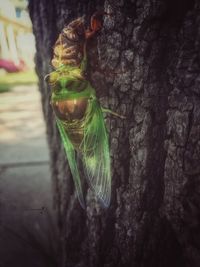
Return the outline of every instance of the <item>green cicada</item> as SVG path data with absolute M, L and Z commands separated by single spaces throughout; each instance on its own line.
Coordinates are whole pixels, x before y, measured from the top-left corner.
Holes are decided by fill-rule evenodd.
M 108 207 L 110 203 L 111 193 L 111 174 L 110 157 L 108 141 L 108 136 L 103 115 L 104 110 L 97 99 L 95 91 L 91 84 L 86 78 L 84 74 L 86 70 L 86 40 L 93 35 L 96 31 L 100 29 L 100 23 L 96 14 L 92 16 L 91 23 L 91 30 L 85 30 L 82 18 L 77 19 L 64 28 L 58 39 L 54 48 L 54 55 L 52 63 L 56 70 L 46 76 L 52 91 L 51 102 L 55 115 L 57 124 L 64 146 L 68 161 L 74 181 L 78 198 L 82 206 L 85 207 L 85 203 L 82 190 L 81 181 L 76 159 L 77 154 L 81 159 L 86 178 L 90 187 L 103 205 L 103 206 Z

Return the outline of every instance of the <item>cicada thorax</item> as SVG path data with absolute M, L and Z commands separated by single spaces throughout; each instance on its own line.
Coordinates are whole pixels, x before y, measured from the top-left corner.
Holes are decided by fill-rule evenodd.
M 65 26 L 55 44 L 54 49 L 54 55 L 52 61 L 52 65 L 56 68 L 60 67 L 62 64 L 66 65 L 79 66 L 83 58 L 83 49 L 86 38 L 85 35 L 85 30 L 83 18 L 78 18 L 66 26 Z
M 65 100 L 57 102 L 53 104 L 53 108 L 56 115 L 62 122 L 66 132 L 67 132 L 69 138 L 73 145 L 76 150 L 79 150 L 81 142 L 82 142 L 84 134 L 85 116 L 88 105 L 88 98 L 80 98 L 82 99 Z
M 82 142 L 84 135 L 85 118 L 87 107 L 88 109 L 88 98 L 81 98 L 79 99 L 65 100 L 61 101 L 57 101 L 53 104 L 53 108 L 56 115 L 62 122 L 65 129 L 71 142 L 76 150 L 79 150 L 81 142 Z
M 86 113 L 88 99 L 86 98 L 80 98 L 82 99 L 64 100 L 60 101 L 56 101 L 53 105 L 54 110 L 56 114 L 59 119 L 64 120 L 68 122 L 71 122 L 75 120 L 80 120 L 84 117 L 85 111 Z
M 58 70 L 50 74 L 49 81 L 52 91 L 52 95 L 51 102 L 54 112 L 57 117 L 62 123 L 67 133 L 70 140 L 76 149 L 78 150 L 83 139 L 85 119 L 89 101 L 90 95 L 85 93 L 90 88 L 90 84 L 83 76 L 79 75 L 78 69 L 74 68 L 67 67 L 63 67 L 60 71 Z

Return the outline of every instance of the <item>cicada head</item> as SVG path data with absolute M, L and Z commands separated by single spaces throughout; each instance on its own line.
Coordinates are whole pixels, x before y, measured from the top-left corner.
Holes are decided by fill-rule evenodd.
M 51 73 L 46 75 L 44 79 L 50 86 L 52 90 L 53 89 L 56 83 L 60 83 L 60 86 L 65 88 L 66 90 L 69 89 L 70 91 L 73 89 L 67 88 L 66 87 L 66 83 L 67 85 L 68 81 L 75 81 L 73 82 L 85 80 L 85 78 L 81 69 L 77 67 L 69 66 L 65 66 L 63 65 L 55 71 L 51 72 Z

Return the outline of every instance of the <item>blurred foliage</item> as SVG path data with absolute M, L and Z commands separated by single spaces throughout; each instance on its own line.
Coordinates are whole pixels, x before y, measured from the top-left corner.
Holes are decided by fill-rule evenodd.
M 7 73 L 3 75 L 0 76 L 0 93 L 8 91 L 14 86 L 19 85 L 25 85 L 37 83 L 38 80 L 37 77 L 36 73 L 32 70 L 30 71 L 14 73 Z

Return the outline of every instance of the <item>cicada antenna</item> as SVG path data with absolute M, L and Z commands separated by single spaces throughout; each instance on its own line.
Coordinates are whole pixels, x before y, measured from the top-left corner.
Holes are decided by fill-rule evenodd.
M 51 74 L 46 74 L 44 77 L 44 81 L 47 82 L 47 80 L 50 75 Z

